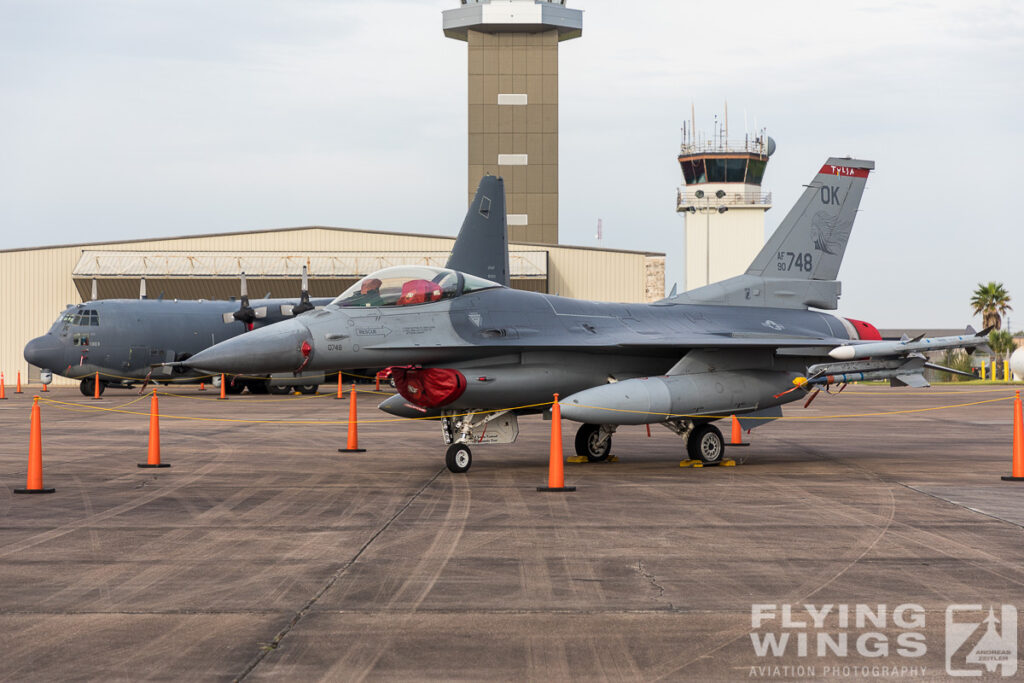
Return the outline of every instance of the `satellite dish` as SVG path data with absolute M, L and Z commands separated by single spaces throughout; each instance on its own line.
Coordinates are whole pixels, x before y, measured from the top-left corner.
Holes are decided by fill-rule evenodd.
M 768 136 L 767 141 L 767 154 L 769 157 L 773 155 L 776 150 L 776 143 L 772 137 Z

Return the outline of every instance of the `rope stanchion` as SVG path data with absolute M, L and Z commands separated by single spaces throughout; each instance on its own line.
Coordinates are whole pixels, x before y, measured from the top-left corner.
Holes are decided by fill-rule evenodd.
M 171 466 L 167 463 L 161 463 L 160 456 L 159 410 L 158 405 L 157 389 L 153 389 L 151 404 L 149 438 L 148 445 L 147 462 L 136 464 L 140 468 L 166 468 Z
M 29 457 L 26 485 L 25 489 L 14 489 L 15 494 L 42 494 L 53 493 L 56 489 L 43 487 L 41 435 L 41 421 L 39 403 L 39 397 L 35 397 L 31 413 Z
M 22 389 L 21 380 L 21 374 L 19 370 L 17 373 L 17 378 L 16 389 L 15 394 L 19 394 L 23 393 Z
M 564 462 L 559 398 L 556 392 L 552 406 L 552 422 L 549 455 L 549 464 L 548 487 L 537 487 L 537 492 L 576 492 L 576 487 L 566 487 L 564 483 Z
M 94 376 L 94 394 L 91 400 L 101 400 L 101 387 L 98 370 Z
M 226 379 L 224 374 L 222 373 L 220 377 L 220 395 L 218 400 L 227 400 L 226 389 Z
M 0 400 L 6 400 L 5 389 L 5 380 L 4 376 L 2 372 L 0 372 Z
M 205 382 L 200 382 L 199 392 L 200 391 L 205 391 Z
M 336 400 L 341 400 L 343 397 L 343 387 L 342 383 L 343 377 L 343 373 L 339 370 L 337 378 L 337 391 Z
M 351 386 L 349 397 L 349 415 L 347 435 L 347 444 L 345 449 L 338 449 L 338 452 L 346 453 L 359 452 L 365 452 L 365 449 L 358 448 L 358 431 L 357 408 L 357 395 L 355 382 Z

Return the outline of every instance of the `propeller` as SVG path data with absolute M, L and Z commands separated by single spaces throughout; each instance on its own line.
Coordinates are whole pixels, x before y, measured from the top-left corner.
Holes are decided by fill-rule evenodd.
M 241 275 L 240 288 L 241 300 L 239 309 L 232 313 L 224 313 L 223 318 L 226 323 L 236 320 L 243 323 L 249 332 L 253 329 L 255 321 L 266 317 L 266 307 L 254 308 L 250 306 L 245 272 L 243 271 Z
M 302 266 L 302 280 L 300 296 L 300 300 L 298 304 L 292 307 L 292 315 L 298 315 L 315 308 L 310 302 L 308 287 L 308 269 L 306 265 Z

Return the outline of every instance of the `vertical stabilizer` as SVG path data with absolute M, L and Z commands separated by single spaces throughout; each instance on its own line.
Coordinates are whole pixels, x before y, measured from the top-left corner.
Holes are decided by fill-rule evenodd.
M 662 303 L 687 303 L 788 308 L 814 308 L 836 310 L 842 287 L 837 277 L 870 170 L 874 169 L 874 161 L 830 157 L 806 189 L 744 274 L 702 287 L 665 299 Z
M 504 183 L 502 178 L 486 174 L 481 180 L 454 245 L 446 267 L 490 280 L 506 286 L 510 286 L 510 276 Z
M 829 158 L 746 271 L 750 275 L 786 279 L 836 280 L 869 173 L 874 167 L 874 161 L 838 158 Z

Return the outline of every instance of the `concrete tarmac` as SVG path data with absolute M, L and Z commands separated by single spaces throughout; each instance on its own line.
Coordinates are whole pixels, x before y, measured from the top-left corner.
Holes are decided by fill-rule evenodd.
M 537 493 L 546 480 L 550 422 L 524 417 L 517 444 L 477 447 L 468 476 L 448 473 L 438 424 L 394 420 L 374 408 L 380 396 L 361 395 L 359 440 L 366 453 L 343 455 L 348 402 L 320 397 L 241 396 L 218 402 L 213 392 L 180 387 L 160 400 L 163 470 L 145 470 L 149 398 L 111 389 L 95 402 L 68 388 L 50 391 L 41 405 L 44 481 L 56 494 L 13 496 L 25 483 L 32 389 L 0 403 L 0 627 L 6 634 L 0 668 L 2 680 L 104 679 L 245 680 L 738 680 L 816 680 L 945 679 L 950 671 L 984 671 L 983 679 L 1000 677 L 972 659 L 991 605 L 1009 650 L 1011 620 L 1001 605 L 1024 606 L 1024 482 L 1002 482 L 1011 467 L 1012 388 L 985 386 L 897 389 L 851 386 L 841 395 L 786 407 L 787 418 L 753 431 L 749 447 L 727 452 L 742 461 L 737 467 L 680 468 L 683 441 L 663 428 L 624 427 L 614 436 L 615 463 L 566 465 L 566 480 L 576 493 Z M 767 638 L 786 640 L 784 649 L 757 651 Z M 563 423 L 568 456 L 576 425 Z M 823 615 L 817 629 L 804 604 Z

